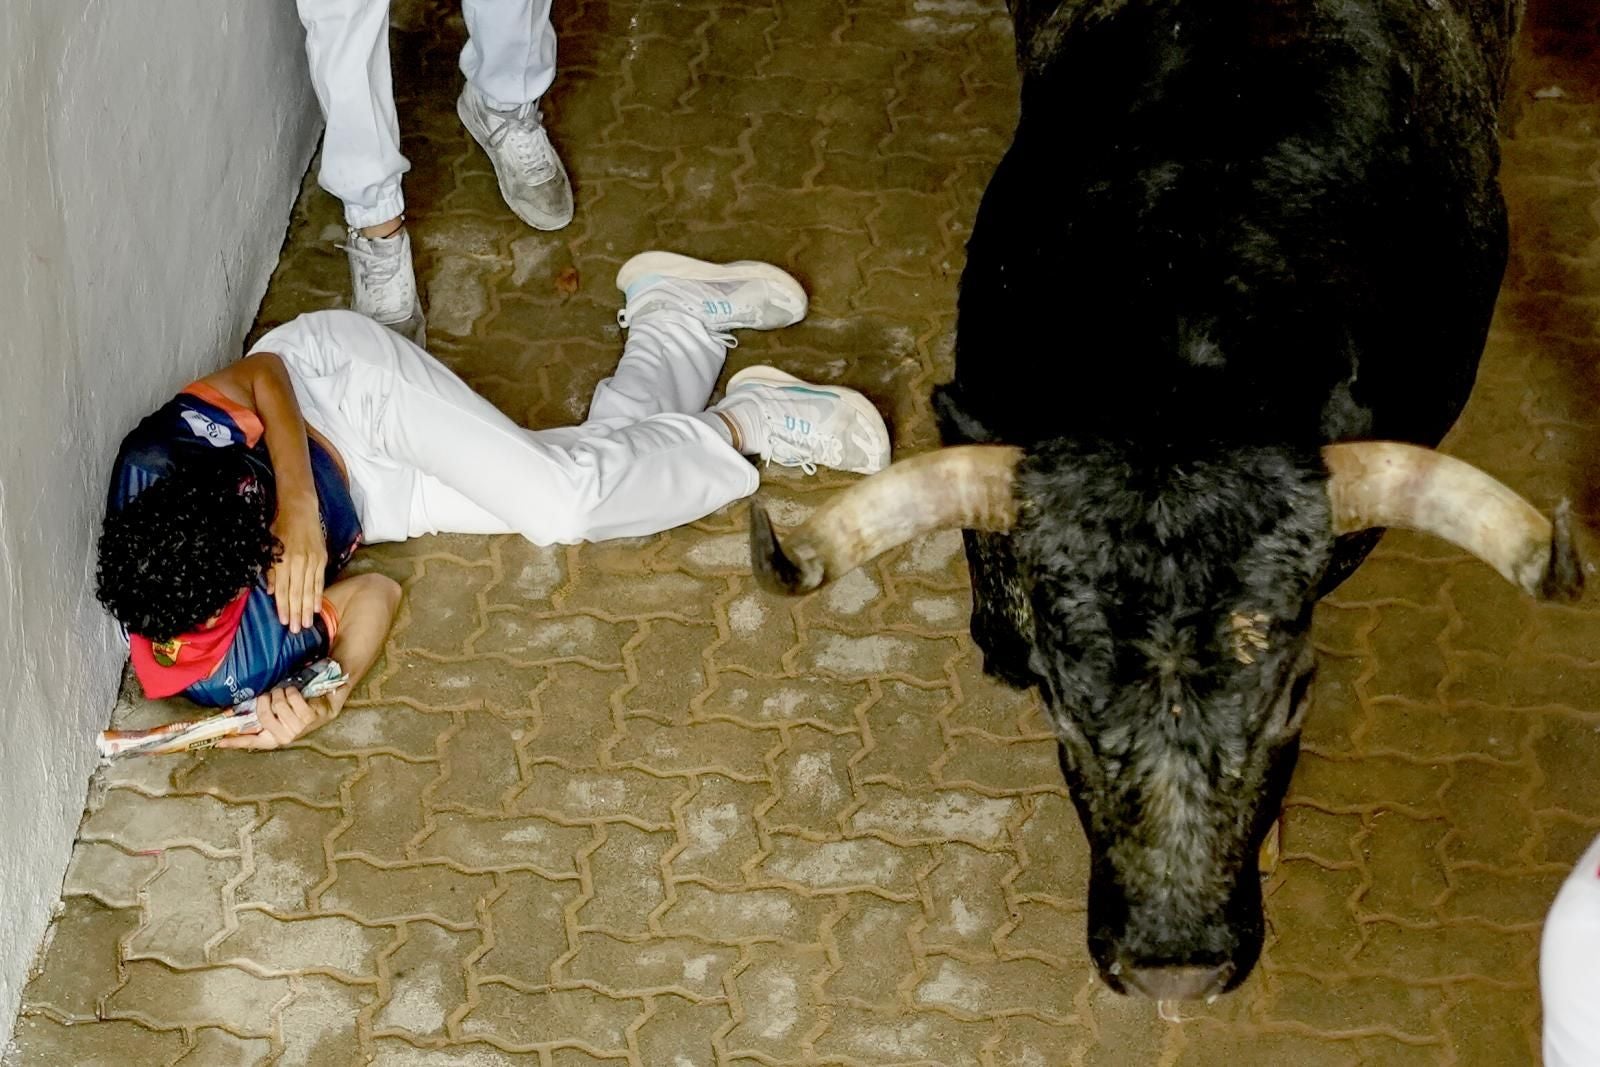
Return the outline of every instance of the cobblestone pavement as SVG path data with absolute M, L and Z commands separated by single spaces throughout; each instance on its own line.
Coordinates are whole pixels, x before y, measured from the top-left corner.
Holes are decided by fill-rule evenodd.
M 341 719 L 294 750 L 265 756 L 228 753 L 120 764 L 97 776 L 53 935 L 28 991 L 8 1065 L 498 1065 L 692 1067 L 707 1065 L 1512 1065 L 1536 1063 L 1538 925 L 1561 877 L 1600 824 L 1600 595 L 1571 608 L 1529 604 L 1480 565 L 1422 538 L 1394 536 L 1318 615 L 1322 673 L 1267 906 L 1272 931 L 1262 964 L 1243 989 L 1170 1025 L 1147 1003 L 1112 996 L 1093 978 L 1083 945 L 1084 846 L 1036 703 L 983 679 L 965 633 L 967 582 L 954 533 L 922 539 L 803 603 L 769 599 L 748 576 L 742 505 L 670 535 L 594 547 L 535 549 L 514 538 L 436 537 L 364 552 L 357 565 L 403 580 L 408 595 L 385 657 Z M 1009 27 L 996 0 L 559 0 L 562 72 L 549 99 L 550 122 L 578 185 L 579 216 L 564 234 L 519 227 L 499 201 L 489 166 L 452 115 L 460 18 L 443 1 L 397 10 L 397 54 L 415 235 L 436 352 L 512 415 L 534 426 L 575 420 L 620 350 L 612 276 L 625 257 L 647 247 L 780 261 L 805 280 L 815 303 L 802 327 L 746 338 L 729 369 L 759 360 L 863 388 L 891 414 L 900 450 L 929 446 L 928 387 L 947 373 L 954 292 L 970 218 L 1014 116 Z M 1584 0 L 1534 2 L 1505 147 L 1517 250 L 1475 398 L 1448 445 L 1549 507 L 1568 494 L 1595 526 L 1600 324 L 1600 27 Z M 336 204 L 308 183 L 260 327 L 343 298 Z M 773 473 L 765 481 L 779 521 L 794 522 L 845 480 Z M 144 723 L 174 710 L 128 701 L 120 717 Z

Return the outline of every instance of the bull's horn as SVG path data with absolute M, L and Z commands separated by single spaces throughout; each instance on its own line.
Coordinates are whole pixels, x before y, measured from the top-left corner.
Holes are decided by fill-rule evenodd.
M 931 531 L 952 527 L 999 532 L 1010 528 L 1017 514 L 1012 485 L 1021 449 L 994 445 L 969 445 L 946 448 L 901 461 L 833 496 L 780 543 L 761 504 L 753 505 L 750 530 L 752 565 L 759 582 L 770 591 L 791 594 L 806 593 L 843 575 L 884 552 Z
M 1335 532 L 1345 534 L 1376 527 L 1402 527 L 1438 536 L 1477 556 L 1526 593 L 1545 599 L 1574 599 L 1582 589 L 1582 571 L 1572 537 L 1570 510 L 1565 502 L 1558 508 L 1554 524 L 1508 487 L 1468 463 L 1422 447 L 1394 442 L 1357 442 L 1325 446 L 1322 457 L 1330 473 L 1329 488 Z

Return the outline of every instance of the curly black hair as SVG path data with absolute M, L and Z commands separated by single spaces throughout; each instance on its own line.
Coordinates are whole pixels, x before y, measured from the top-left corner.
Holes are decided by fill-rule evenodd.
M 242 454 L 244 449 L 210 449 L 143 490 L 122 510 L 105 515 L 98 547 L 97 598 L 129 630 L 159 643 L 190 631 L 223 608 L 279 558 L 283 547 L 270 530 L 275 512 L 275 493 Z

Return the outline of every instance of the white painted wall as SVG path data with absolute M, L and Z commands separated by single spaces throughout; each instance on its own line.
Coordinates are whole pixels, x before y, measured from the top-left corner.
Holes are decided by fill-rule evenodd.
M 276 258 L 320 124 L 305 73 L 302 32 L 290 0 L 0 0 L 0 1045 L 11 1031 L 25 975 L 57 898 L 93 763 L 92 736 L 107 721 L 125 655 L 120 639 L 93 597 L 93 549 L 111 460 L 121 435 L 184 382 L 238 356 Z

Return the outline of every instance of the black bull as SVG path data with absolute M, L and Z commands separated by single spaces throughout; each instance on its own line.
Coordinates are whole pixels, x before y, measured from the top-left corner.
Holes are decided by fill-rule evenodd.
M 973 591 L 972 633 L 988 672 L 1016 686 L 1039 686 L 1059 741 L 1061 765 L 1092 849 L 1087 939 L 1101 974 L 1114 989 L 1157 997 L 1200 997 L 1237 986 L 1257 961 L 1263 930 L 1256 851 L 1279 811 L 1294 763 L 1314 665 L 1307 636 L 1313 603 L 1352 571 L 1387 525 L 1426 530 L 1468 548 L 1532 596 L 1575 596 L 1580 580 L 1564 510 L 1553 524 L 1491 477 L 1431 450 L 1459 414 L 1475 375 L 1508 251 L 1495 130 L 1516 11 L 1499 0 L 1020 0 L 1013 7 L 1022 77 L 1020 122 L 980 204 L 961 283 L 954 378 L 934 395 L 947 448 L 900 463 L 836 496 L 780 544 L 762 508 L 752 511 L 753 567 L 769 589 L 802 593 L 931 528 L 964 527 Z

